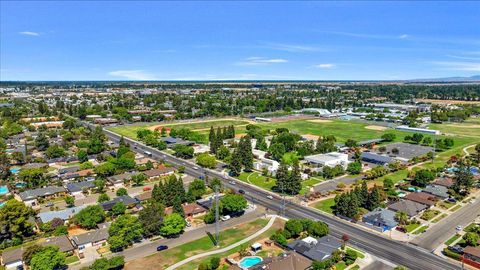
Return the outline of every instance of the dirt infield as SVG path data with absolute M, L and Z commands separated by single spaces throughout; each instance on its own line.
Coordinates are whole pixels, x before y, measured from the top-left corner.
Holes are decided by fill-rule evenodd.
M 455 100 L 446 100 L 428 99 L 418 99 L 415 101 L 422 102 L 423 102 L 435 104 L 444 104 L 442 105 L 449 104 L 480 104 L 480 101 L 473 101 Z
M 173 128 L 177 126 L 181 126 L 189 128 L 188 125 L 195 125 L 204 123 L 215 122 L 226 122 L 230 121 L 235 122 L 242 121 L 240 122 L 254 123 L 254 122 L 248 119 L 227 118 L 223 118 L 221 119 L 214 119 L 195 121 L 181 122 L 167 123 L 148 127 L 148 129 L 153 131 L 158 130 L 159 130 L 163 127 L 167 128 L 167 132 L 172 128 Z M 204 128 L 190 128 L 193 131 L 203 131 L 211 129 L 209 128 L 211 127 L 206 127 Z M 242 124 L 240 125 L 232 123 L 235 126 L 245 126 L 248 124 Z M 225 126 L 231 124 L 229 123 L 225 123 Z
M 388 129 L 388 127 L 382 126 L 372 125 L 368 125 L 370 126 L 365 126 L 366 129 L 374 130 L 379 131 L 383 131 Z
M 319 119 L 315 119 L 311 120 L 307 120 L 308 122 L 317 123 L 331 123 L 332 121 L 333 120 Z

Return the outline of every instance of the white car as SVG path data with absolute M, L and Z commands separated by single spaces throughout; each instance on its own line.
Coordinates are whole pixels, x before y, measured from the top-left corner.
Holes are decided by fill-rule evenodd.
M 272 200 L 273 198 L 273 196 L 272 195 L 268 195 L 267 198 Z
M 458 225 L 456 228 L 457 231 L 461 231 L 462 230 L 462 226 Z
M 228 215 L 224 215 L 226 216 L 222 216 L 221 219 L 222 221 L 226 221 L 232 218 Z

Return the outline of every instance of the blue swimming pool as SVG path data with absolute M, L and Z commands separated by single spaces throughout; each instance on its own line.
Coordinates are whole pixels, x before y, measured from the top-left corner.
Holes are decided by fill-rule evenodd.
M 0 186 L 0 196 L 3 195 L 8 194 L 9 192 L 9 190 L 7 186 Z
M 21 183 L 16 183 L 15 186 L 17 188 L 22 188 L 26 186 L 26 183 L 23 183 L 19 182 Z
M 11 168 L 10 171 L 11 173 L 16 174 L 20 171 L 20 168 Z
M 260 257 L 256 256 L 252 256 L 250 257 L 246 257 L 242 259 L 239 263 L 239 266 L 244 269 L 247 269 L 257 264 L 262 262 L 264 260 Z
M 475 167 L 471 167 L 470 170 L 471 171 L 473 175 L 478 175 L 480 173 L 479 168 Z

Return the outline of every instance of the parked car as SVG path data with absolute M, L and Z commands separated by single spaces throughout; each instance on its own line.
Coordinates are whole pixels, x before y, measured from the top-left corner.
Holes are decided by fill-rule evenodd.
M 151 190 L 151 187 L 145 187 L 144 186 L 143 191 L 147 191 Z
M 456 225 L 456 230 L 459 231 L 460 231 L 464 228 L 460 225 L 458 225 L 457 227 Z
M 226 221 L 232 218 L 228 215 L 224 215 L 226 216 L 222 216 L 221 219 L 222 221 Z
M 235 185 L 236 183 L 236 182 L 232 180 L 228 182 L 230 183 L 228 184 Z
M 240 190 L 239 188 L 238 193 L 243 194 L 245 194 L 245 191 L 241 189 Z
M 168 246 L 164 245 L 161 245 L 157 247 L 157 251 L 162 251 L 168 249 Z
M 396 227 L 396 230 L 401 232 L 406 233 L 407 231 L 405 228 L 401 227 Z
M 272 200 L 273 198 L 273 196 L 272 195 L 268 195 L 267 198 Z
M 447 200 L 450 202 L 455 203 L 458 201 L 454 198 L 448 198 Z

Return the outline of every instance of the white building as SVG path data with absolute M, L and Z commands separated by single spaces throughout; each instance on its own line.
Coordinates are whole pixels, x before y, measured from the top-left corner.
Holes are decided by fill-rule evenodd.
M 340 165 L 346 168 L 349 162 L 348 159 L 348 155 L 346 154 L 341 153 L 337 152 L 329 152 L 331 153 L 313 155 L 309 156 L 305 156 L 305 160 L 310 164 L 316 167 L 322 167 L 326 166 L 333 167 Z
M 439 135 L 442 133 L 438 130 L 434 130 L 422 128 L 408 127 L 410 126 L 400 125 L 402 126 L 397 126 L 396 129 L 398 130 L 410 132 L 424 133 L 434 135 Z
M 271 159 L 264 158 L 260 158 L 255 162 L 254 163 L 254 167 L 255 169 L 260 171 L 266 168 L 271 175 L 275 175 L 277 170 L 278 170 L 280 164 L 276 161 Z

